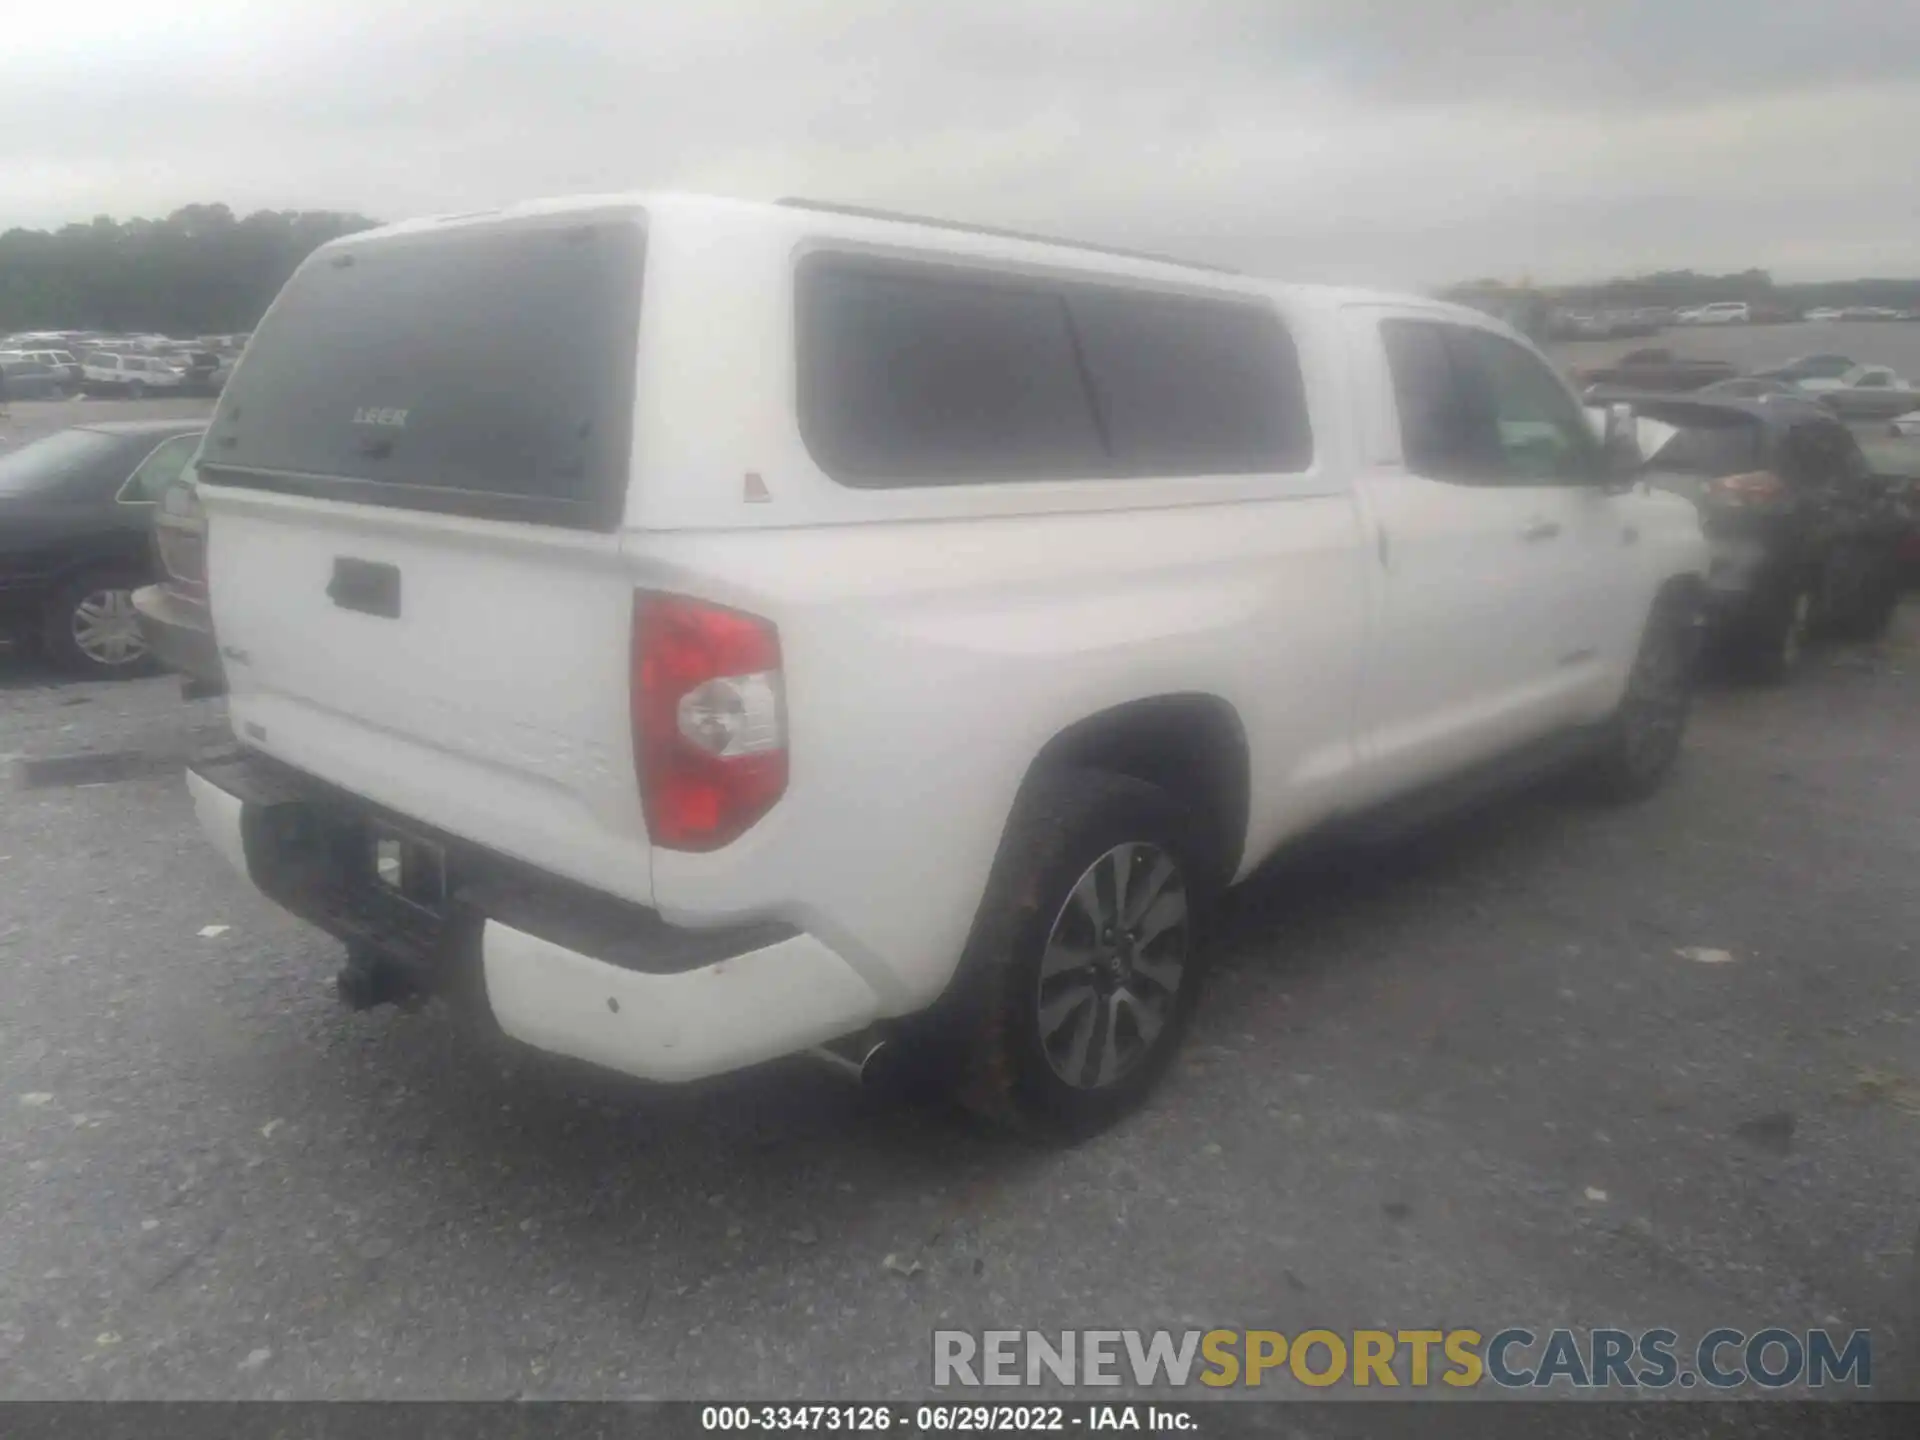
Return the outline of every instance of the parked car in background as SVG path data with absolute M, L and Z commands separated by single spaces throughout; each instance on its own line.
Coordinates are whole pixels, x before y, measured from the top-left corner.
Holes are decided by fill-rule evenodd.
M 1863 306 L 1845 306 L 1840 312 L 1840 318 L 1849 321 L 1880 322 L 1895 321 L 1902 318 L 1902 311 L 1885 307 Z
M 1836 413 L 1851 418 L 1889 418 L 1920 408 L 1920 390 L 1886 366 L 1859 365 L 1835 378 L 1813 378 L 1799 382 L 1800 387 Z
M 103 396 L 118 395 L 136 399 L 152 394 L 182 394 L 189 388 L 186 369 L 172 357 L 126 353 L 97 352 L 83 359 L 83 388 L 86 394 Z
M 1848 356 L 1835 353 L 1819 353 L 1794 358 L 1780 365 L 1762 368 L 1751 372 L 1755 378 L 1782 380 L 1796 384 L 1807 379 L 1835 379 L 1854 369 L 1859 362 Z
M 1717 381 L 1693 392 L 1704 398 L 1715 397 L 1747 399 L 1781 400 L 1816 407 L 1818 402 L 1790 381 L 1759 376 L 1747 376 Z
M 1903 438 L 1920 439 L 1920 407 L 1896 417 L 1890 424 L 1890 433 Z
M 12 352 L 15 356 L 43 364 L 52 369 L 60 381 L 63 388 L 71 392 L 80 389 L 81 367 L 72 354 L 64 349 L 52 348 L 23 348 Z
M 163 665 L 185 676 L 190 697 L 220 693 L 226 687 L 223 667 L 215 640 L 207 593 L 205 515 L 197 496 L 197 469 L 191 458 L 161 495 L 153 517 L 155 583 L 135 591 L 132 597 L 140 630 L 151 653 Z
M 1607 339 L 1611 333 L 1607 324 L 1601 317 L 1585 312 L 1559 310 L 1551 313 L 1548 322 L 1548 336 L 1554 339 Z
M 689 1081 L 828 1043 L 926 1066 L 984 1116 L 1041 1133 L 1084 1135 L 1137 1105 L 1171 1064 L 1203 980 L 1202 931 L 1215 896 L 1305 829 L 1428 789 L 1516 782 L 1557 760 L 1618 800 L 1652 792 L 1680 751 L 1704 539 L 1691 506 L 1627 482 L 1544 357 L 1484 314 L 1430 300 L 1294 286 L 981 230 L 810 207 L 666 196 L 564 203 L 354 235 L 319 248 L 284 287 L 216 410 L 199 466 L 214 624 L 226 662 L 235 750 L 187 770 L 200 824 L 255 888 L 350 946 L 341 992 L 356 1004 L 442 986 L 469 995 L 518 1041 L 653 1079 Z
M 167 362 L 180 368 L 183 375 L 182 388 L 186 393 L 196 395 L 215 395 L 218 389 L 213 378 L 220 367 L 221 357 L 215 350 L 203 346 L 182 344 L 169 349 L 163 357 Z
M 1573 373 L 1577 382 L 1584 386 L 1609 385 L 1645 391 L 1678 392 L 1695 390 L 1716 381 L 1735 377 L 1738 373 L 1734 366 L 1722 360 L 1679 357 L 1666 348 L 1644 348 L 1628 352 L 1613 363 L 1576 367 Z
M 1617 338 L 1641 337 L 1658 333 L 1660 325 L 1637 310 L 1610 310 L 1598 318 L 1608 337 Z
M 197 448 L 206 421 L 171 419 L 99 423 L 63 430 L 0 455 L 0 621 L 20 640 L 42 647 L 51 658 L 70 670 L 100 676 L 130 673 L 144 666 L 148 650 L 137 626 L 131 593 L 153 577 L 151 522 L 155 502 Z
M 1807 310 L 1802 318 L 1808 322 L 1823 323 L 1838 321 L 1842 318 L 1843 313 L 1839 308 L 1825 307 Z
M 5 376 L 4 395 L 8 402 L 63 398 L 67 392 L 64 376 L 48 363 L 17 353 L 0 353 L 0 370 Z
M 1676 318 L 1679 323 L 1687 325 L 1742 323 L 1751 319 L 1751 307 L 1744 302 L 1715 302 L 1710 304 L 1683 309 L 1678 312 Z
M 1710 638 L 1716 647 L 1756 678 L 1781 679 L 1795 667 L 1808 640 L 1821 636 L 1869 637 L 1884 631 L 1899 596 L 1898 554 L 1909 528 L 1888 485 L 1877 477 L 1847 426 L 1816 408 L 1739 399 L 1648 395 L 1619 398 L 1641 423 L 1647 482 L 1694 501 L 1713 552 L 1706 588 Z

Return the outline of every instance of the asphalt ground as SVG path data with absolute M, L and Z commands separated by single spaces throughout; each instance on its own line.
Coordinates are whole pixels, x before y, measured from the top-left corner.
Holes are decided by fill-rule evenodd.
M 926 1394 L 934 1329 L 1504 1327 L 1871 1328 L 1881 1366 L 1917 1337 L 1906 1315 L 1920 1205 L 1920 614 L 1910 605 L 1887 643 L 1825 653 L 1788 689 L 1707 688 L 1675 783 L 1646 805 L 1606 811 L 1537 791 L 1384 851 L 1308 851 L 1279 863 L 1232 897 L 1212 985 L 1181 1063 L 1148 1110 L 1075 1150 L 1040 1151 L 793 1061 L 686 1088 L 649 1087 L 478 1037 L 445 1011 L 345 1013 L 329 994 L 339 948 L 249 891 L 201 839 L 177 773 L 0 793 L 0 1398 L 863 1397 Z M 0 652 L 0 752 L 180 755 L 224 727 L 219 702 L 182 703 L 172 679 L 78 685 Z M 95 416 L 167 413 L 205 402 L 17 404 L 0 446 Z
M 253 894 L 202 841 L 177 774 L 0 794 L 0 1393 L 10 1398 L 911 1396 L 928 1390 L 934 1328 L 1474 1327 L 1873 1328 L 1880 1356 L 1893 1353 L 1920 1198 L 1920 614 L 1908 609 L 1889 643 L 1824 655 L 1789 689 L 1706 691 L 1676 781 L 1648 804 L 1608 811 L 1537 791 L 1383 852 L 1310 851 L 1276 866 L 1233 897 L 1211 986 L 1182 1062 L 1143 1114 L 1077 1149 L 1044 1151 L 849 1083 L 802 1059 L 687 1088 L 649 1087 L 478 1037 L 445 1011 L 345 1013 L 329 994 L 339 949 Z M 220 722 L 218 702 L 182 703 L 169 679 L 79 686 L 0 656 L 0 748 L 182 747 Z

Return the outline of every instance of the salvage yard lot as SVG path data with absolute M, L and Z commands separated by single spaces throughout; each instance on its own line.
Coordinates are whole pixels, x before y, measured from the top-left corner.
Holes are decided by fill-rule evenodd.
M 1920 1213 L 1920 616 L 1909 606 L 1886 645 L 1828 656 L 1788 690 L 1708 690 L 1675 783 L 1640 808 L 1600 811 L 1548 793 L 1522 798 L 1384 853 L 1296 857 L 1239 894 L 1185 1061 L 1143 1114 L 1081 1148 L 1047 1154 L 859 1090 L 799 1060 L 687 1089 L 652 1088 L 474 1038 L 444 1012 L 345 1014 L 329 996 L 337 948 L 252 895 L 203 841 L 177 775 L 7 793 L 0 803 L 0 1210 L 0 1363 L 9 1397 L 868 1396 L 924 1392 L 934 1327 L 1525 1326 L 1873 1326 L 1883 1346 Z M 0 749 L 184 748 L 220 722 L 217 701 L 183 705 L 171 680 L 71 686 L 0 655 Z M 1678 954 L 1698 946 L 1732 955 L 1712 965 Z

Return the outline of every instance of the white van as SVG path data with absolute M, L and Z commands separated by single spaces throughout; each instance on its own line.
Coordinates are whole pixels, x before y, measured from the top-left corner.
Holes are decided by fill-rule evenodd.
M 1165 1067 L 1198 992 L 1206 910 L 1290 836 L 1429 794 L 1576 761 L 1613 793 L 1645 794 L 1668 770 L 1685 720 L 1692 615 L 1705 553 L 1693 507 L 1639 486 L 1538 352 L 1485 315 L 1419 298 L 1289 286 L 1169 261 L 827 207 L 648 196 L 539 204 L 359 233 L 321 248 L 278 297 L 219 402 L 198 464 L 212 604 L 239 751 L 188 778 L 205 829 L 265 894 L 348 942 L 342 993 L 361 1004 L 413 987 L 475 994 L 510 1036 L 651 1079 L 686 1080 L 828 1043 L 924 1060 L 981 1110 L 1018 1122 L 1081 1131 L 1124 1111 Z

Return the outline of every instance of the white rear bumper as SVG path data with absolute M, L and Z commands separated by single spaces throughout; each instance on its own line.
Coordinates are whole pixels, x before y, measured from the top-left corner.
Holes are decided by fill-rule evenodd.
M 677 973 L 650 973 L 612 965 L 488 918 L 480 930 L 480 959 L 487 1003 L 503 1032 L 536 1048 L 581 1059 L 652 1081 L 684 1081 L 729 1071 L 809 1048 L 861 1029 L 879 1014 L 878 999 L 856 972 L 817 939 L 804 934 Z M 245 841 L 245 802 L 190 769 L 186 778 L 200 823 L 217 849 L 252 883 Z

